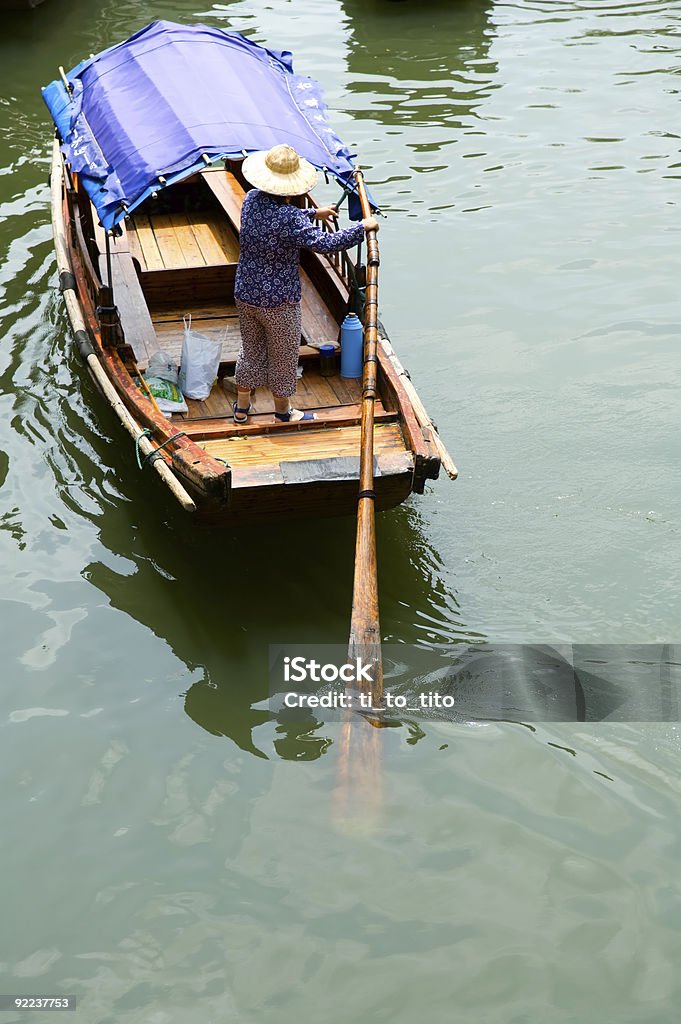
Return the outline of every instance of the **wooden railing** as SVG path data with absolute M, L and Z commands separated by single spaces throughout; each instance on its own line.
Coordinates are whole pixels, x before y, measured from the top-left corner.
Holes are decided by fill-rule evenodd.
M 331 262 L 335 269 L 343 279 L 349 288 L 354 277 L 355 266 L 346 251 L 325 254 L 327 259 Z M 326 222 L 324 221 L 318 224 L 322 230 L 333 234 L 339 230 L 338 224 L 334 222 Z M 304 208 L 311 209 L 316 209 L 318 204 L 308 195 L 303 196 Z

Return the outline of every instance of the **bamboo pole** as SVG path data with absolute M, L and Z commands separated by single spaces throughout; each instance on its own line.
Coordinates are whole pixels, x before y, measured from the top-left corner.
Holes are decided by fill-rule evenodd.
M 91 351 L 84 356 L 89 371 L 125 429 L 139 445 L 140 450 L 146 457 L 158 449 L 143 433 L 140 427 L 124 404 L 103 368 L 95 352 Z M 72 275 L 72 267 L 69 255 L 62 212 L 62 162 L 58 143 L 55 139 L 51 176 L 52 223 L 58 270 Z M 152 460 L 153 467 L 176 499 L 186 511 L 196 511 L 195 503 L 162 457 Z M 65 287 L 63 294 L 72 329 L 77 336 L 80 331 L 84 335 L 88 334 L 75 288 Z
M 380 261 L 376 232 L 371 230 L 367 235 L 367 277 L 364 334 L 364 354 L 360 457 L 360 471 L 352 612 L 348 652 L 350 663 L 354 664 L 356 658 L 361 658 L 364 665 L 372 665 L 371 704 L 377 707 L 383 695 L 382 663 L 378 595 L 375 519 L 375 500 L 373 468 L 374 420 L 374 403 L 376 395 L 376 380 L 378 329 L 378 270 Z M 358 168 L 355 173 L 363 217 L 371 217 L 371 209 L 364 184 L 362 172 Z M 368 692 L 371 685 L 362 680 L 356 683 L 360 692 Z

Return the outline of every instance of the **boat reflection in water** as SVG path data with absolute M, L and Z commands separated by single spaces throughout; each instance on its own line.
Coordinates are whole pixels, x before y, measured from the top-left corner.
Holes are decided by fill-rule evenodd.
M 271 755 L 254 738 L 258 727 L 269 720 L 268 645 L 345 644 L 353 569 L 351 556 L 355 525 L 351 519 L 283 523 L 275 527 L 244 526 L 232 531 L 198 528 L 188 531 L 182 516 L 171 511 L 159 525 L 159 504 L 139 501 L 133 492 L 150 488 L 150 477 L 133 476 L 128 469 L 115 474 L 131 500 L 114 500 L 99 521 L 102 542 L 114 557 L 91 563 L 84 574 L 107 597 L 111 605 L 142 623 L 166 643 L 194 680 L 184 696 L 186 714 L 210 734 L 227 736 L 244 750 L 263 757 Z M 455 597 L 432 577 L 439 561 L 419 531 L 413 510 L 406 508 L 381 516 L 380 541 L 384 557 L 381 584 L 383 626 L 390 630 L 394 612 L 400 618 L 396 626 L 405 642 L 423 642 L 424 626 L 446 648 L 467 637 L 458 616 Z M 318 721 L 283 721 L 273 742 L 277 755 L 286 759 L 315 759 L 325 752 L 333 741 Z M 417 572 L 415 558 L 428 560 Z M 424 619 L 417 610 L 429 610 Z
M 488 54 L 493 34 L 490 18 L 494 5 L 487 0 L 407 0 L 397 4 L 381 0 L 370 3 L 360 0 L 340 0 L 350 26 L 348 60 L 350 92 L 356 97 L 365 95 L 370 105 L 370 119 L 392 128 L 407 123 L 431 131 L 432 142 L 437 142 L 440 128 L 445 125 L 460 127 L 470 123 L 470 115 L 493 87 L 492 79 L 498 67 Z M 382 88 L 376 92 L 375 77 L 390 81 L 392 92 Z

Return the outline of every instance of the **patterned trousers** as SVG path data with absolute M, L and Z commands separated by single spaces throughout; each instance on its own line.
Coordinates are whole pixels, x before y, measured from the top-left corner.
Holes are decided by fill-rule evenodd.
M 295 393 L 297 380 L 296 376 L 301 338 L 301 303 L 289 303 L 273 308 L 254 307 L 236 299 L 236 306 L 239 314 L 242 343 L 237 361 L 235 379 L 238 387 L 252 389 L 266 385 L 276 397 L 289 398 Z

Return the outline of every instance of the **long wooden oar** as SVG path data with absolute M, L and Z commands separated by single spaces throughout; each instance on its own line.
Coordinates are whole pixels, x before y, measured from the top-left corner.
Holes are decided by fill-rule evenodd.
M 348 712 L 342 724 L 339 740 L 338 777 L 333 807 L 335 826 L 344 831 L 372 832 L 380 815 L 382 800 L 381 739 L 380 718 L 372 715 L 370 708 L 379 708 L 383 694 L 382 659 L 378 598 L 373 464 L 374 428 L 374 402 L 376 394 L 378 327 L 378 279 L 379 255 L 376 232 L 367 232 L 367 276 L 364 327 L 364 354 L 359 487 L 352 614 L 347 658 L 353 666 L 359 657 L 364 666 L 370 666 L 371 684 L 360 677 L 355 682 L 355 704 L 359 696 L 371 693 L 370 707 L 364 721 Z M 372 215 L 361 172 L 356 170 L 357 189 L 364 218 Z
M 379 251 L 375 230 L 367 233 L 367 276 L 364 327 L 364 355 L 360 458 L 360 471 L 352 612 L 348 653 L 351 664 L 359 657 L 364 665 L 371 665 L 372 684 L 360 678 L 355 685 L 360 692 L 371 692 L 371 705 L 378 706 L 383 694 L 383 688 L 378 596 L 375 520 L 375 498 L 373 468 L 374 426 L 374 403 L 376 395 L 378 324 L 378 285 Z M 355 175 L 363 217 L 370 217 L 372 213 L 366 191 L 362 172 L 357 168 Z

